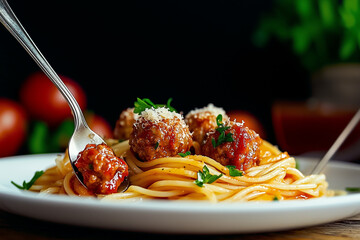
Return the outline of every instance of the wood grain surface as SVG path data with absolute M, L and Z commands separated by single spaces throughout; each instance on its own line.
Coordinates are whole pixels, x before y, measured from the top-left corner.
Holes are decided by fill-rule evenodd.
M 356 216 L 332 223 L 307 228 L 281 232 L 276 232 L 256 234 L 234 235 L 172 235 L 131 232 L 97 229 L 59 224 L 36 220 L 29 218 L 16 215 L 2 211 L 0 211 L 0 240 L 18 240 L 22 239 L 31 240 L 60 239 L 108 240 L 115 239 L 121 240 L 128 239 L 157 239 L 155 240 L 170 239 L 175 240 L 180 239 L 215 240 L 234 240 L 238 239 L 253 240 L 286 239 L 295 240 L 327 240 L 360 239 L 360 214 Z

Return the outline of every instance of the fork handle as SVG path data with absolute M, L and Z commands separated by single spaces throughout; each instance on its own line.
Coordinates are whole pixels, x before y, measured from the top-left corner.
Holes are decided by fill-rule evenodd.
M 20 22 L 17 18 L 12 10 L 6 0 L 0 0 L 0 21 L 6 28 L 10 32 L 29 54 L 48 77 L 56 86 L 62 94 L 67 101 L 71 109 L 72 113 L 74 117 L 75 127 L 79 127 L 81 125 L 87 126 L 85 119 L 82 113 L 81 109 L 76 100 L 72 94 L 47 61 L 30 37 Z
M 357 111 L 350 121 L 338 137 L 330 148 L 326 153 L 322 159 L 320 160 L 312 171 L 311 174 L 317 174 L 321 173 L 324 169 L 327 163 L 333 156 L 353 130 L 359 122 L 360 120 L 360 109 L 357 110 Z

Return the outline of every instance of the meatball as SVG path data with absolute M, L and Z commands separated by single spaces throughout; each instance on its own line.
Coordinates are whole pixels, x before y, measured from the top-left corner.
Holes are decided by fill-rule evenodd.
M 105 144 L 87 144 L 84 150 L 80 152 L 76 161 L 75 164 L 81 174 L 82 174 L 84 183 L 91 192 L 98 194 L 108 194 L 115 193 L 120 185 L 124 180 L 125 177 L 128 176 L 128 167 L 124 160 L 115 156 L 113 150 Z
M 129 142 L 131 150 L 141 159 L 145 161 L 148 161 L 163 157 L 169 157 L 178 155 L 178 153 L 184 153 L 190 150 L 192 143 L 192 137 L 188 128 L 183 119 L 182 115 L 174 112 L 170 112 L 167 108 L 162 107 L 154 109 L 154 108 L 144 110 L 133 126 L 133 130 L 130 136 Z
M 206 134 L 212 130 L 214 130 L 217 126 L 216 118 L 220 113 L 223 117 L 224 121 L 228 119 L 228 118 L 225 112 L 222 108 L 215 107 L 213 104 L 210 104 L 206 107 L 205 107 L 198 109 L 193 110 L 188 113 L 185 118 L 185 121 L 189 127 L 189 128 L 193 135 L 193 140 L 201 144 L 202 144 Z
M 214 159 L 223 165 L 233 165 L 239 170 L 245 171 L 252 167 L 257 165 L 259 159 L 260 151 L 260 145 L 262 141 L 258 134 L 254 131 L 243 125 L 243 123 L 233 122 L 227 121 L 224 125 L 222 129 L 218 128 L 215 130 L 207 134 L 204 144 L 201 148 L 202 154 L 206 156 L 210 157 Z M 225 133 L 221 134 L 221 129 Z
M 138 115 L 134 113 L 134 108 L 127 108 L 126 110 L 122 111 L 122 112 L 119 117 L 119 118 L 116 123 L 114 131 L 114 136 L 116 139 L 120 139 L 125 140 L 129 139 L 130 135 L 132 131 L 133 124 L 134 124 L 138 116 Z

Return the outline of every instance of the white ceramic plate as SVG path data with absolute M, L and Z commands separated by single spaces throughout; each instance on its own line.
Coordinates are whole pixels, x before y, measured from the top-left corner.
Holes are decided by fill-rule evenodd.
M 360 194 L 354 194 L 329 198 L 263 203 L 214 204 L 202 202 L 145 201 L 136 203 L 124 202 L 103 202 L 93 199 L 63 196 L 41 196 L 37 194 L 18 190 L 9 182 L 12 180 L 20 184 L 24 180 L 30 180 L 36 170 L 44 170 L 48 167 L 54 165 L 55 154 L 47 154 L 43 155 L 32 155 L 4 158 L 0 159 L 0 209 L 14 213 L 38 219 L 74 225 L 122 230 L 167 233 L 247 233 L 284 230 L 310 226 L 335 221 L 360 213 Z M 360 165 L 337 162 L 330 162 L 326 172 L 330 188 L 342 190 L 346 187 L 360 187 Z M 310 169 L 313 162 L 309 159 L 300 159 L 300 165 L 303 171 Z

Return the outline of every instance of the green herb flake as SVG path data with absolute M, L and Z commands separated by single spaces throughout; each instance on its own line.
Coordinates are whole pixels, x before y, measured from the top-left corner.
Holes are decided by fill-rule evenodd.
M 274 196 L 273 201 L 279 201 L 279 198 L 276 196 Z
M 237 167 L 233 165 L 228 165 L 226 166 L 229 170 L 229 175 L 233 177 L 243 176 L 243 172 L 235 168 Z
M 164 104 L 154 104 L 151 100 L 147 98 L 142 98 L 144 99 L 137 98 L 137 100 L 138 101 L 134 102 L 134 113 L 140 114 L 142 112 L 147 109 L 153 108 L 156 109 L 161 107 L 165 107 L 169 109 L 169 111 L 173 112 L 177 112 L 176 109 L 171 106 L 172 98 L 169 98 L 166 105 Z
M 355 193 L 360 192 L 360 187 L 347 187 L 344 189 L 348 192 L 350 192 Z
M 156 142 L 154 146 L 155 151 L 159 146 L 159 142 Z
M 213 138 L 212 139 L 212 144 L 215 149 L 217 146 L 216 140 Z
M 94 167 L 92 163 L 91 162 L 88 166 L 90 170 L 94 170 Z
M 36 171 L 34 175 L 30 181 L 29 182 L 23 181 L 23 182 L 22 186 L 19 185 L 12 181 L 11 182 L 13 185 L 22 190 L 29 190 L 31 187 L 39 177 L 43 175 L 44 171 L 40 170 L 42 171 Z
M 219 114 L 216 119 L 217 125 L 216 132 L 217 130 L 220 134 L 217 141 L 213 138 L 212 139 L 212 144 L 214 148 L 215 148 L 223 143 L 228 142 L 233 142 L 234 140 L 232 136 L 234 135 L 231 133 L 225 134 L 225 131 L 231 128 L 228 126 L 226 127 L 222 121 L 222 116 L 223 115 Z
M 173 99 L 171 98 L 169 98 L 167 102 L 166 106 L 169 110 L 169 111 L 173 112 L 177 112 L 175 108 L 170 105 Z
M 139 114 L 143 111 L 152 107 L 156 108 L 155 107 L 157 106 L 153 103 L 152 103 L 150 99 L 146 98 L 143 99 L 137 98 L 137 100 L 138 101 L 134 102 L 134 113 L 138 113 Z
M 185 153 L 178 153 L 178 155 L 182 156 L 180 157 L 185 157 L 191 155 L 191 153 L 192 152 L 188 151 Z
M 202 171 L 198 171 L 197 175 L 197 179 L 193 182 L 198 186 L 201 187 L 203 187 L 203 185 L 207 183 L 210 184 L 214 182 L 222 176 L 224 174 L 214 175 L 210 174 L 208 167 L 205 164 Z

